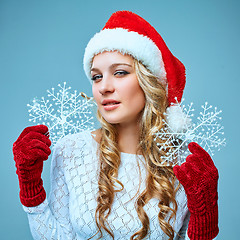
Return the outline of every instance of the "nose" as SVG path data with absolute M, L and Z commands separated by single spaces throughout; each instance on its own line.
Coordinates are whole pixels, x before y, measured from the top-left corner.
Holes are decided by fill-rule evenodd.
M 103 95 L 105 94 L 114 92 L 115 88 L 114 87 L 113 79 L 109 76 L 104 76 L 101 81 L 100 83 L 99 92 Z

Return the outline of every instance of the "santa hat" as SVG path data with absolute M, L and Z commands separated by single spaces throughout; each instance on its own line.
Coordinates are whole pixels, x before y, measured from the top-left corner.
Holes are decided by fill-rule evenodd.
M 148 68 L 151 72 L 159 78 L 159 81 L 163 82 L 167 87 L 168 102 L 170 107 L 181 101 L 186 80 L 185 73 L 185 67 L 169 50 L 159 33 L 148 22 L 138 15 L 129 11 L 118 11 L 113 13 L 102 30 L 94 35 L 86 47 L 83 61 L 84 67 L 84 71 L 92 84 L 90 71 L 93 57 L 97 54 L 106 51 L 117 51 L 124 54 L 128 54 L 143 63 L 144 66 Z M 174 111 L 170 111 L 172 115 Z

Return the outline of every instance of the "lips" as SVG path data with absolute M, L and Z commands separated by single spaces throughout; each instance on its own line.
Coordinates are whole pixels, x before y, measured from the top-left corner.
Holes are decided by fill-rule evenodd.
M 120 102 L 116 102 L 112 103 L 102 104 L 105 106 L 110 105 L 114 105 L 119 103 Z
M 121 103 L 120 102 L 116 100 L 112 99 L 105 99 L 102 101 L 102 105 L 106 106 L 107 105 L 113 105 Z

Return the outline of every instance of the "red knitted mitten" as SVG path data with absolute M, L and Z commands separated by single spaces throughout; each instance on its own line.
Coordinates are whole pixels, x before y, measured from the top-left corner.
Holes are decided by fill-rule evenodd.
M 219 231 L 218 224 L 218 202 L 217 204 L 218 196 L 217 188 L 218 180 L 218 171 L 213 162 L 209 154 L 195 142 L 191 142 L 188 146 L 189 149 L 192 154 L 187 157 L 185 162 L 180 166 L 176 165 L 173 169 L 174 173 L 184 188 L 187 196 L 188 202 L 188 208 L 191 214 L 189 223 L 188 228 L 188 235 L 191 240 L 207 240 L 212 239 L 217 236 Z
M 38 125 L 25 128 L 16 141 L 13 145 L 13 149 L 14 159 L 16 164 L 17 170 L 16 172 L 18 176 L 20 189 L 20 200 L 22 204 L 28 207 L 32 207 L 38 205 L 44 201 L 46 197 L 46 193 L 43 187 L 43 182 L 41 178 L 41 174 L 43 169 L 43 161 L 48 159 L 48 157 L 51 153 L 50 147 L 51 143 L 47 135 L 43 135 L 48 132 L 47 126 L 43 125 Z

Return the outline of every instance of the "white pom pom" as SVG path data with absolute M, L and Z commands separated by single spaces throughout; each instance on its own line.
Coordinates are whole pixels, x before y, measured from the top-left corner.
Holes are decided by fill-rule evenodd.
M 167 123 L 172 131 L 177 133 L 181 133 L 186 131 L 189 127 L 191 124 L 191 118 L 188 117 L 183 111 L 180 105 L 172 105 L 166 109 L 166 119 Z

